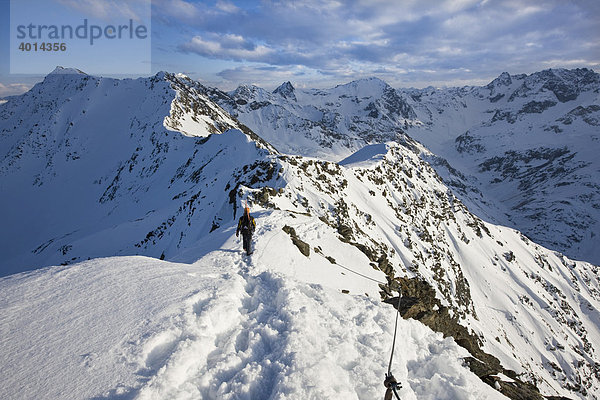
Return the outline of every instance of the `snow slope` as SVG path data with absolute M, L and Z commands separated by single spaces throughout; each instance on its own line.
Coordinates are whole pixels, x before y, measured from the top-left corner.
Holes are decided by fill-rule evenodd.
M 349 159 L 358 161 L 345 166 L 301 157 L 283 157 L 285 187 L 268 198 L 267 206 L 294 210 L 308 219 L 296 233 L 312 247 L 320 247 L 319 256 L 331 256 L 338 264 L 357 269 L 367 264 L 394 276 L 418 276 L 434 286 L 437 298 L 459 321 L 482 340 L 482 348 L 497 357 L 505 367 L 516 371 L 525 380 L 534 380 L 544 394 L 598 395 L 596 351 L 600 338 L 598 321 L 599 297 L 598 268 L 590 264 L 573 261 L 533 243 L 518 231 L 485 222 L 473 215 L 448 189 L 430 166 L 420 159 L 421 150 L 414 141 L 401 145 L 391 142 L 377 151 L 367 148 Z M 337 234 L 338 243 L 326 239 L 321 231 Z M 337 258 L 349 253 L 349 245 L 361 250 L 351 257 Z M 319 222 L 327 224 L 318 229 Z
M 324 285 L 303 282 L 281 270 L 284 263 L 264 267 L 261 258 L 248 260 L 240 255 L 238 244 L 231 238 L 191 264 L 169 262 L 143 257 L 119 257 L 96 259 L 65 267 L 52 267 L 0 279 L 1 309 L 0 339 L 3 352 L 0 389 L 5 399 L 61 398 L 152 399 L 268 399 L 332 398 L 371 399 L 383 396 L 383 376 L 386 371 L 394 325 L 393 308 L 365 295 L 344 295 L 335 287 L 339 284 L 335 278 Z M 467 351 L 415 321 L 400 320 L 393 368 L 394 375 L 403 382 L 402 399 L 491 399 L 504 397 L 477 378 L 460 361 Z M 277 257 L 289 260 L 288 252 L 278 252 Z M 264 241 L 259 235 L 257 253 Z

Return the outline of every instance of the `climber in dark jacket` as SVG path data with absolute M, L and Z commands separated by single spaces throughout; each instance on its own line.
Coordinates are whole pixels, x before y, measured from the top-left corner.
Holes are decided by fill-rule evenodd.
M 243 247 L 247 254 L 248 255 L 252 254 L 251 243 L 252 239 L 252 235 L 256 227 L 255 219 L 250 215 L 250 211 L 248 206 L 246 205 L 244 213 L 239 219 L 237 228 L 236 233 L 236 237 L 238 237 L 240 232 L 242 233 L 243 243 Z

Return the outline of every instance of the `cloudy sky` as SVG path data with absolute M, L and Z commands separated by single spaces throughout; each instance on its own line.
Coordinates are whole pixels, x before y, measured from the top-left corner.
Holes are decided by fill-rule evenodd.
M 208 85 L 231 89 L 242 83 L 251 83 L 270 89 L 287 80 L 300 87 L 328 87 L 362 77 L 376 76 L 397 87 L 454 86 L 469 84 L 485 84 L 505 70 L 511 73 L 529 73 L 549 68 L 569 68 L 586 67 L 600 71 L 600 0 L 367 0 L 345 1 L 315 0 L 294 1 L 288 0 L 240 1 L 152 0 L 152 73 L 162 70 L 184 73 Z M 110 12 L 123 12 L 123 0 L 47 0 L 92 15 Z M 0 96 L 22 91 L 41 77 L 9 74 L 5 55 L 7 45 L 2 44 L 3 60 L 0 73 Z M 7 37 L 6 11 L 2 10 L 2 39 Z M 0 0 L 5 6 L 8 0 Z

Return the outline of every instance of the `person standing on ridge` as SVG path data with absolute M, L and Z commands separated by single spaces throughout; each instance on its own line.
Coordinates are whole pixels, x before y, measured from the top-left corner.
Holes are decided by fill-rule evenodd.
M 243 245 L 244 250 L 246 251 L 247 255 L 251 255 L 253 251 L 252 251 L 251 247 L 252 235 L 256 227 L 255 219 L 250 215 L 250 211 L 248 206 L 246 205 L 244 213 L 239 219 L 237 228 L 236 233 L 236 237 L 238 237 L 240 232 L 242 233 Z

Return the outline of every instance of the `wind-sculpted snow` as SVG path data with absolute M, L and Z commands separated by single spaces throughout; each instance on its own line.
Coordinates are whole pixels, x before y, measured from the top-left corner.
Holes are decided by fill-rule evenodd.
M 358 166 L 367 166 L 373 163 L 377 163 L 383 159 L 387 153 L 389 149 L 388 145 L 384 144 L 377 144 L 373 145 L 369 145 L 364 147 L 360 150 L 350 156 L 339 162 L 340 165 L 349 166 L 347 165 Z

